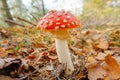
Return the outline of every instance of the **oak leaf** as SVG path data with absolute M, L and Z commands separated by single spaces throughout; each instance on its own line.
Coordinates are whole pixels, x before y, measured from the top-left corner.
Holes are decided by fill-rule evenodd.
M 101 49 L 108 49 L 109 45 L 107 40 L 103 39 L 100 39 L 98 44 L 97 47 Z
M 108 76 L 110 80 L 120 79 L 120 67 L 116 60 L 109 54 L 105 57 L 105 59 L 106 65 L 103 66 L 106 71 Z

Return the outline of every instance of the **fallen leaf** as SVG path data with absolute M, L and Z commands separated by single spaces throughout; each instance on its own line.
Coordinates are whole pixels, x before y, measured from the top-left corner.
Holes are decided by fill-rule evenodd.
M 57 55 L 51 56 L 53 55 L 48 55 L 48 58 L 52 59 L 53 60 L 54 60 L 58 58 Z
M 2 48 L 0 48 L 0 59 L 1 57 L 5 57 L 9 54 Z
M 99 43 L 95 46 L 98 48 L 103 49 L 108 49 L 109 45 L 108 41 L 105 39 L 101 39 L 97 42 Z
M 92 40 L 96 41 L 97 40 L 101 38 L 103 36 L 100 34 L 94 34 L 96 35 L 92 36 Z
M 120 55 L 120 47 L 112 47 L 111 49 L 115 52 L 119 53 Z
M 22 42 L 23 40 L 24 39 L 20 37 L 16 39 L 18 43 L 19 42 Z
M 120 77 L 120 69 L 119 65 L 115 59 L 109 54 L 105 57 L 105 61 L 107 65 L 105 65 L 103 66 L 106 71 L 108 75 L 110 80 L 112 80 L 119 79 Z
M 4 29 L 2 29 L 1 32 L 5 34 L 7 31 Z
M 55 70 L 53 74 L 56 76 L 54 77 L 58 77 L 65 71 L 66 65 L 65 64 L 59 64 Z
M 33 55 L 29 55 L 28 58 L 29 59 L 31 60 L 35 58 L 35 56 Z
M 45 48 L 45 45 L 41 43 L 37 42 L 33 42 L 33 46 L 37 48 Z
M 89 68 L 88 71 L 88 76 L 89 80 L 95 80 L 102 79 L 103 80 L 106 74 L 105 70 L 99 65 L 95 65 L 97 66 L 93 68 Z
M 0 80 L 14 80 L 14 79 L 8 76 L 0 75 Z
M 115 59 L 109 54 L 105 57 L 105 61 L 111 70 L 119 71 L 120 69 L 119 65 Z
M 29 67 L 29 63 L 30 61 L 26 59 L 21 59 L 21 63 L 22 61 L 21 66 L 22 67 L 25 69 L 28 69 Z
M 83 47 L 83 51 L 86 53 L 88 53 L 97 54 L 97 53 L 93 48 L 89 47 Z
M 0 69 L 2 69 L 4 67 L 5 63 L 6 62 L 2 59 L 0 59 Z
M 74 52 L 76 54 L 80 56 L 84 56 L 86 54 L 81 50 L 83 49 L 79 49 L 74 47 L 70 47 Z
M 82 72 L 81 74 L 79 74 L 77 75 L 77 79 L 79 80 L 86 77 Z
M 104 53 L 107 54 L 113 55 L 114 53 L 114 51 L 112 50 L 104 50 Z
M 99 53 L 98 54 L 95 58 L 98 60 L 104 60 L 104 58 L 106 55 L 107 54 L 101 52 Z
M 95 58 L 94 60 L 94 57 L 88 57 L 88 58 L 87 62 L 85 66 L 87 67 L 85 68 L 92 69 L 93 69 L 97 66 L 98 62 Z
M 56 51 L 55 45 L 50 45 L 52 46 L 48 47 L 48 51 L 51 53 L 57 54 Z

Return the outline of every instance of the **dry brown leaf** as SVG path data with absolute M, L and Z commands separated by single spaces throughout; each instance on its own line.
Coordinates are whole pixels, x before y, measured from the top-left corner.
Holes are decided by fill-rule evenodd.
M 92 40 L 96 41 L 97 40 L 101 38 L 103 36 L 101 34 L 97 34 L 93 36 L 92 35 Z
M 95 58 L 94 60 L 94 57 L 88 57 L 88 58 L 87 62 L 85 66 L 89 69 L 93 69 L 97 66 L 98 62 Z
M 23 33 L 23 29 L 20 27 L 12 27 L 8 28 L 8 31 L 11 32 L 16 32 Z
M 57 54 L 56 51 L 55 45 L 54 44 L 52 45 L 49 47 L 48 46 L 48 51 L 51 53 Z
M 102 68 L 101 64 L 103 61 L 104 60 L 100 61 L 102 60 L 97 61 L 94 57 L 89 57 L 88 60 L 88 64 L 87 62 L 86 67 L 88 70 L 88 76 L 89 80 L 95 80 L 102 79 L 103 80 L 106 75 L 106 71 Z M 104 56 L 103 53 L 100 55 L 100 59 L 101 59 L 101 55 Z
M 21 59 L 22 65 L 21 63 L 21 67 L 22 67 L 27 70 L 29 67 L 29 65 L 30 61 L 26 59 Z
M 6 62 L 2 59 L 0 59 L 0 69 L 2 69 L 4 67 L 5 63 Z
M 33 42 L 33 46 L 37 48 L 45 48 L 45 45 L 41 43 L 37 42 Z
M 88 30 L 82 30 L 81 33 L 82 34 L 85 36 L 89 36 L 87 35 L 94 33 L 92 31 Z M 78 32 L 73 32 L 76 33 Z
M 110 54 L 113 55 L 114 51 L 110 50 L 104 50 L 104 54 L 103 52 L 99 52 L 95 58 L 95 59 L 100 60 L 104 60 L 106 55 Z
M 115 59 L 109 54 L 105 57 L 105 61 L 111 70 L 114 70 L 119 71 L 120 69 L 119 65 Z
M 111 48 L 114 52 L 116 52 L 120 54 L 120 47 L 115 47 Z
M 86 53 L 88 53 L 97 54 L 97 53 L 93 48 L 87 47 L 83 47 L 83 51 Z
M 89 68 L 88 71 L 88 76 L 89 80 L 93 80 L 104 79 L 104 78 L 106 74 L 105 70 L 99 65 L 95 65 L 97 66 L 93 68 Z
M 112 80 L 119 79 L 120 77 L 120 69 L 119 65 L 115 59 L 109 54 L 105 57 L 105 61 L 107 65 L 105 65 L 103 66 L 106 71 L 108 75 L 110 80 Z
M 66 65 L 65 64 L 59 64 L 55 70 L 53 74 L 56 76 L 54 77 L 58 77 L 65 71 Z
M 106 55 L 107 54 L 101 52 L 99 53 L 98 54 L 95 58 L 98 60 L 104 60 L 104 58 Z
M 52 59 L 53 60 L 54 60 L 58 58 L 57 55 L 51 56 L 53 55 L 48 55 L 48 58 Z
M 86 77 L 85 76 L 83 73 L 77 75 L 77 80 L 79 80 Z
M 14 80 L 14 79 L 8 76 L 0 75 L 0 80 Z
M 113 55 L 114 53 L 114 51 L 112 50 L 104 50 L 104 53 L 107 54 Z
M 19 42 L 22 42 L 23 40 L 24 39 L 20 37 L 16 39 L 18 43 Z
M 1 32 L 5 34 L 7 31 L 4 29 L 2 29 Z
M 70 47 L 74 52 L 76 54 L 80 56 L 84 56 L 86 54 L 81 50 L 83 49 L 79 49 L 74 47 Z
M 0 48 L 0 57 L 6 57 L 8 54 L 3 48 Z
M 109 45 L 108 41 L 104 39 L 100 39 L 97 46 L 95 47 L 102 49 L 108 49 Z

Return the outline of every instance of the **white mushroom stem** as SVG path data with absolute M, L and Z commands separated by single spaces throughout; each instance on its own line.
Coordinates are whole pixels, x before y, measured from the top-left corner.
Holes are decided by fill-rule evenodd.
M 70 37 L 68 32 L 67 29 L 62 29 L 64 30 L 55 30 L 51 31 L 51 32 L 55 38 L 56 51 L 57 51 L 58 58 L 60 63 L 65 63 L 67 65 L 66 70 L 66 74 L 71 74 L 72 73 L 74 69 L 73 64 L 71 59 L 71 55 L 68 47 L 67 41 Z
M 67 40 L 63 39 L 60 39 L 56 38 L 55 41 L 56 49 L 58 57 L 60 63 L 64 63 L 68 66 L 67 67 L 66 73 L 68 74 L 71 74 L 72 73 L 74 69 L 73 64 L 71 59 L 71 55 L 68 47 Z

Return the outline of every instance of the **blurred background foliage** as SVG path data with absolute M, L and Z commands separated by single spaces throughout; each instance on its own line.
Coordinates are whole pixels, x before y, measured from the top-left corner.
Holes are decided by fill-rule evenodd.
M 115 26 L 120 25 L 119 22 L 120 24 L 120 1 L 118 0 L 85 0 L 84 2 L 83 13 L 79 16 L 83 22 L 82 21 L 83 25 L 87 26 L 86 27 L 90 26 L 99 28 L 100 25 L 100 27 L 103 26 L 108 26 L 106 27 L 111 26 Z
M 120 25 L 120 0 L 85 0 L 83 1 L 83 5 L 82 9 L 83 7 L 82 13 L 81 13 L 78 15 L 77 16 L 81 21 L 83 28 L 90 27 L 88 28 L 94 27 L 98 28 L 102 26 L 113 26 Z M 27 0 L 30 1 L 27 5 L 27 7 L 24 3 L 24 0 L 0 0 L 0 26 L 8 27 L 9 26 L 15 26 L 10 24 L 12 23 L 7 22 L 6 24 L 6 20 L 8 20 L 8 19 L 15 22 L 16 23 L 17 23 L 27 26 L 32 26 L 31 24 L 24 22 L 26 21 L 20 20 L 15 17 L 19 17 L 26 20 L 31 22 L 32 23 L 37 24 L 38 21 L 40 17 L 44 16 L 49 10 L 44 3 L 44 0 Z M 59 0 L 54 0 L 57 2 L 55 3 L 59 2 Z M 6 6 L 7 4 L 8 8 L 4 7 Z M 6 5 L 5 4 L 4 2 L 6 2 Z M 75 5 L 75 4 L 76 3 L 72 4 Z M 11 18 L 8 17 L 12 16 L 11 17 Z M 64 4 L 64 1 L 63 2 Z M 11 13 L 8 13 L 9 12 Z M 8 15 L 9 14 L 11 15 Z

